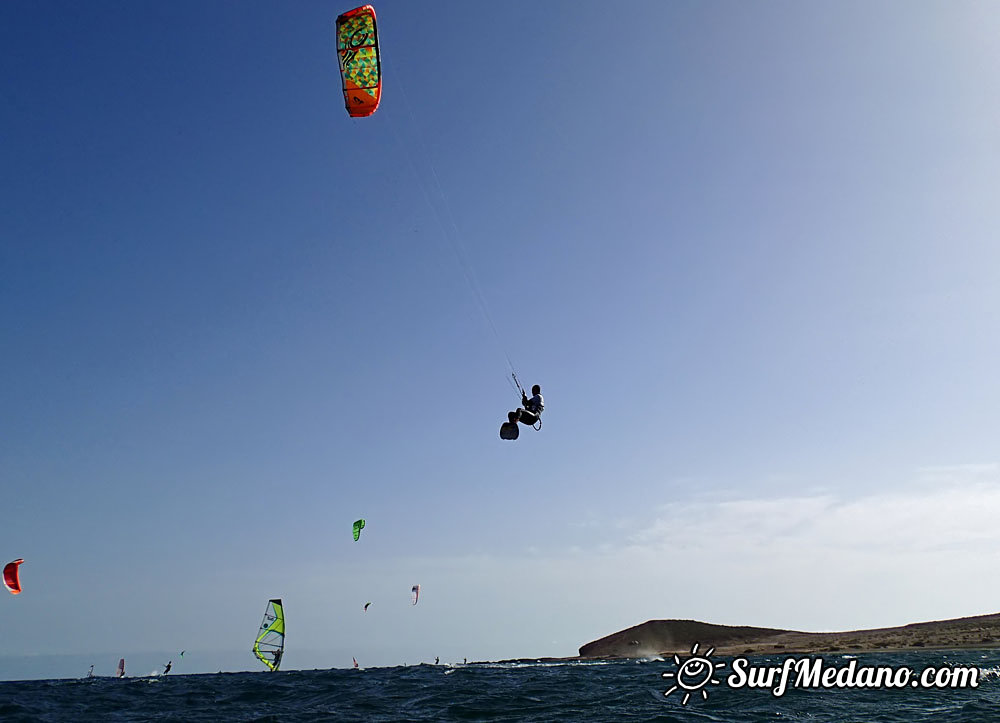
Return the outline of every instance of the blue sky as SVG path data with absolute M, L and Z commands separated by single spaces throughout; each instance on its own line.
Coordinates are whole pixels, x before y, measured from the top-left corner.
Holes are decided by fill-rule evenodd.
M 824 630 L 996 612 L 999 476 L 1000 212 L 1000 20 L 990 2 L 684 3 L 412 3 L 377 4 L 384 77 L 383 106 L 367 120 L 345 115 L 332 24 L 350 6 L 251 2 L 44 2 L 0 4 L 0 410 L 1 557 L 23 557 L 24 594 L 2 598 L 2 678 L 83 674 L 91 661 L 110 672 L 121 653 L 150 659 L 186 648 L 188 671 L 257 669 L 248 649 L 268 597 L 283 597 L 289 616 L 288 668 L 408 662 L 574 654 L 579 644 L 653 617 Z M 496 429 L 517 400 L 507 380 L 507 354 L 524 384 L 543 384 L 545 429 L 503 444 Z M 351 542 L 350 524 L 368 519 L 361 543 Z M 411 609 L 409 587 L 420 582 L 424 598 Z

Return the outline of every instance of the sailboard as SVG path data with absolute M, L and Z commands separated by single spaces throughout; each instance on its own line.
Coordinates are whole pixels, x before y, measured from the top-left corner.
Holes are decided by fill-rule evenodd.
M 268 603 L 252 650 L 256 657 L 272 671 L 278 671 L 283 653 L 285 636 L 285 623 L 281 599 L 270 599 Z
M 116 675 L 117 678 L 121 678 L 124 677 L 125 671 L 125 659 L 121 658 L 118 665 Z

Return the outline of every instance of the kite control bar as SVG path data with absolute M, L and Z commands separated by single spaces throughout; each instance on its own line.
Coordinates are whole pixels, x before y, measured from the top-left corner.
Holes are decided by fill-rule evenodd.
M 513 370 L 511 375 L 516 385 L 522 396 L 523 397 L 527 397 L 524 390 L 516 376 Z

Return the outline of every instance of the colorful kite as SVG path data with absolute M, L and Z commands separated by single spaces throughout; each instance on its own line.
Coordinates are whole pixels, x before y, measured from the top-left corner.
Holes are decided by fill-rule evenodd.
M 353 523 L 353 538 L 356 543 L 360 537 L 361 530 L 364 529 L 366 523 L 364 519 L 359 519 Z
M 336 22 L 337 48 L 346 108 L 351 117 L 368 117 L 378 109 L 381 93 L 381 71 L 375 11 L 370 4 L 349 11 L 339 16 Z
M 418 601 L 420 593 L 420 585 L 416 583 L 411 589 L 411 593 L 412 605 L 416 605 Z
M 19 566 L 25 561 L 22 559 L 18 559 L 9 563 L 4 567 L 3 574 L 4 584 L 11 594 L 15 595 L 21 593 L 21 587 L 19 579 Z

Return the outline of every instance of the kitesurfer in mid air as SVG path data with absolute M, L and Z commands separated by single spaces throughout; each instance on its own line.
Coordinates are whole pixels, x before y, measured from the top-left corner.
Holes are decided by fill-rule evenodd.
M 163 672 L 162 675 L 164 675 L 168 674 L 172 666 L 172 660 L 167 663 Z
M 541 425 L 540 416 L 544 408 L 540 385 L 535 384 L 532 388 L 532 398 L 528 398 L 518 383 L 518 388 L 521 392 L 521 400 L 523 406 L 514 411 L 508 413 L 508 421 L 502 424 L 500 430 L 500 439 L 515 440 L 519 437 L 518 422 L 539 429 Z
M 530 426 L 534 425 L 539 421 L 541 413 L 544 409 L 544 404 L 540 386 L 537 384 L 532 387 L 532 396 L 530 399 L 522 392 L 522 406 L 515 411 L 509 413 L 508 418 L 512 423 L 517 422 Z

